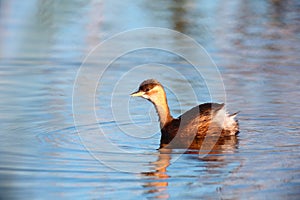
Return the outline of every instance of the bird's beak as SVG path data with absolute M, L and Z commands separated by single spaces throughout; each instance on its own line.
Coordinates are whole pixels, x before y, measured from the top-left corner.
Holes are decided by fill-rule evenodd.
M 142 91 L 135 91 L 137 92 L 133 92 L 132 94 L 129 94 L 133 97 L 140 97 L 144 95 L 144 92 Z

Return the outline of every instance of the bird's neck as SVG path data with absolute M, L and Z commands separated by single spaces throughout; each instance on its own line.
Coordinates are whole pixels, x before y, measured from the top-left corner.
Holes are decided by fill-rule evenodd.
M 167 101 L 166 95 L 164 94 L 154 100 L 156 101 L 152 101 L 158 114 L 160 123 L 160 128 L 163 128 L 165 125 L 173 120 L 173 117 L 171 116 Z

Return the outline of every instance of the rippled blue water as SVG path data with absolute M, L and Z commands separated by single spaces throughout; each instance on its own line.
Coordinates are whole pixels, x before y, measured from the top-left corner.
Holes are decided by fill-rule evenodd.
M 6 199 L 160 199 L 300 199 L 300 107 L 299 98 L 300 46 L 300 3 L 296 0 L 230 1 L 92 1 L 14 1 L 0 1 L 0 121 L 1 125 L 0 142 L 0 198 Z M 194 73 L 189 63 L 182 58 L 169 52 L 147 49 L 131 52 L 115 60 L 100 81 L 95 93 L 95 116 L 98 122 L 74 125 L 72 101 L 73 88 L 77 73 L 84 59 L 95 46 L 116 34 L 126 30 L 148 26 L 170 28 L 188 35 L 204 47 L 217 65 L 224 83 L 228 110 L 232 112 L 241 111 L 239 117 L 241 132 L 237 139 L 225 141 L 218 150 L 204 158 L 192 151 L 185 154 L 180 150 L 162 152 L 158 151 L 160 137 L 154 108 L 143 99 L 129 99 L 128 105 L 118 104 L 134 90 L 142 77 L 160 74 L 160 81 L 168 86 L 167 91 L 171 112 L 176 117 L 196 104 L 189 96 L 182 80 L 163 71 L 165 65 L 182 74 L 192 84 L 200 103 L 211 100 L 203 78 Z M 146 65 L 132 75 L 130 84 L 117 84 L 128 72 L 131 66 L 139 66 L 150 63 L 160 63 L 151 68 Z M 87 142 L 100 145 L 93 155 L 86 148 L 78 134 L 78 130 L 83 131 L 80 135 Z M 155 35 L 146 35 L 145 37 L 124 41 L 124 45 L 130 46 L 147 39 L 155 41 Z M 174 38 L 159 42 L 189 49 L 185 42 Z M 98 60 L 88 63 L 91 75 L 104 65 Z M 97 135 L 83 134 L 101 128 L 107 140 L 97 140 Z M 123 151 L 114 152 L 104 147 L 111 142 Z M 113 92 L 117 110 L 112 110 L 110 99 Z M 84 116 L 88 110 L 83 107 L 76 110 Z M 81 91 L 83 102 L 87 96 L 87 91 Z M 108 57 L 115 52 L 106 52 Z M 147 134 L 138 131 L 147 129 Z M 98 161 L 94 155 L 103 158 Z M 122 109 L 129 106 L 129 110 Z

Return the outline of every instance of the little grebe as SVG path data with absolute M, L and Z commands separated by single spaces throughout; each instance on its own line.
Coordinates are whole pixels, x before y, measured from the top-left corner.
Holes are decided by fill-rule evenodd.
M 153 103 L 158 114 L 160 123 L 161 133 L 161 147 L 172 142 L 176 145 L 188 147 L 193 143 L 200 143 L 196 141 L 207 136 L 236 136 L 239 132 L 238 120 L 234 119 L 237 113 L 235 113 L 230 115 L 225 111 L 224 104 L 212 103 L 205 103 L 197 106 L 186 112 L 177 118 L 173 118 L 170 113 L 164 88 L 157 80 L 149 79 L 141 83 L 138 90 L 130 95 L 134 97 L 141 97 L 146 99 Z M 176 140 L 172 141 L 176 136 Z

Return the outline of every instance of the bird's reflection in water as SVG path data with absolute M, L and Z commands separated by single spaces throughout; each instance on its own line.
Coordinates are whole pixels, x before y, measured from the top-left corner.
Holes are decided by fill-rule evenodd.
M 189 149 L 183 151 L 184 154 L 196 154 L 190 158 L 207 163 L 205 166 L 208 173 L 215 168 L 220 168 L 224 167 L 229 163 L 225 161 L 226 157 L 226 154 L 233 154 L 238 147 L 238 141 L 237 136 L 229 136 L 231 137 L 213 138 L 207 138 L 204 140 L 194 140 Z M 155 194 L 154 198 L 163 199 L 168 199 L 170 196 L 167 189 L 169 182 L 170 177 L 167 172 L 167 168 L 171 163 L 172 155 L 174 156 L 175 154 L 178 155 L 178 149 L 162 148 L 158 150 L 159 152 L 157 161 L 151 163 L 153 166 L 153 171 L 145 172 L 142 173 L 143 176 L 148 177 L 147 181 L 143 186 L 150 189 L 145 193 Z M 174 154 L 174 150 L 176 153 Z
M 154 169 L 153 171 L 141 173 L 145 176 L 150 177 L 150 181 L 146 183 L 142 186 L 149 188 L 146 193 L 154 193 L 158 195 L 154 197 L 160 199 L 168 199 L 169 195 L 167 191 L 168 181 L 169 177 L 167 173 L 167 168 L 170 164 L 171 158 L 172 149 L 167 149 L 161 148 L 163 149 L 159 149 L 159 152 L 157 161 L 150 163 L 153 165 Z

